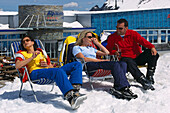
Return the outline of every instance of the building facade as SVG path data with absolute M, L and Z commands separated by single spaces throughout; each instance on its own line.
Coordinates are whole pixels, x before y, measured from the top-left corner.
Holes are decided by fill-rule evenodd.
M 95 32 L 96 33 L 99 35 L 104 32 L 110 32 L 112 33 L 116 31 L 117 20 L 123 18 L 127 20 L 129 24 L 128 28 L 134 30 L 135 30 L 140 34 L 146 39 L 155 45 L 158 49 L 159 50 L 163 50 L 163 48 L 170 49 L 169 43 L 170 41 L 170 8 L 160 8 L 158 9 L 147 9 L 143 10 L 139 9 L 137 10 L 131 10 L 121 11 L 117 10 L 109 11 L 99 11 L 83 12 L 79 12 L 75 14 L 79 20 L 77 21 L 83 21 L 85 24 L 85 20 L 78 17 L 86 17 L 86 18 L 90 16 L 90 20 L 91 27 L 95 28 L 96 29 Z M 89 19 L 87 19 L 87 22 L 89 22 Z
M 124 11 L 116 11 L 112 12 L 102 13 L 91 14 L 91 26 L 96 28 L 96 33 L 99 34 L 104 30 L 115 30 L 116 28 L 117 23 L 116 23 L 120 18 L 124 18 L 128 21 L 129 25 L 129 29 L 170 29 L 170 8 L 163 9 L 163 8 L 161 9 L 156 9 L 142 10 Z
M 169 49 L 170 48 L 169 44 L 170 40 L 170 8 L 149 9 L 141 10 L 131 10 L 121 11 L 117 10 L 107 11 L 63 11 L 62 6 L 46 5 L 26 5 L 22 6 L 19 6 L 19 10 L 18 14 L 14 13 L 7 14 L 0 13 L 0 23 L 5 24 L 9 24 L 9 28 L 16 28 L 14 29 L 10 29 L 6 30 L 2 29 L 0 31 L 0 37 L 1 55 L 3 54 L 10 53 L 10 43 L 15 40 L 19 40 L 25 34 L 29 34 L 38 39 L 42 40 L 43 44 L 44 44 L 48 54 L 52 58 L 58 57 L 60 51 L 62 46 L 63 39 L 70 35 L 76 35 L 83 30 L 90 30 L 100 35 L 104 32 L 109 32 L 113 33 L 116 29 L 117 20 L 121 18 L 127 19 L 129 23 L 129 29 L 135 30 L 139 33 L 146 39 L 161 49 L 159 50 L 164 50 L 163 48 Z M 79 22 L 84 28 L 67 28 L 63 27 L 63 22 L 66 22 L 70 23 L 75 21 Z

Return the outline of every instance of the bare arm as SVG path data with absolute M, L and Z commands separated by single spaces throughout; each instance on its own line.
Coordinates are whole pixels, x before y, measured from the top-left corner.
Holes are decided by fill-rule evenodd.
M 81 53 L 79 53 L 75 56 L 78 58 L 82 58 L 86 61 L 84 62 L 97 62 L 108 61 L 110 60 L 100 59 L 96 59 L 84 57 L 85 56 Z
M 102 51 L 97 51 L 97 53 L 96 54 L 100 56 L 107 55 L 109 54 L 109 52 L 103 45 L 98 42 L 96 38 L 92 38 L 93 43 L 97 45 L 101 50 Z
M 38 54 L 40 54 L 40 51 L 34 51 L 32 57 L 31 57 L 27 59 L 22 61 L 18 60 L 16 61 L 15 66 L 16 69 L 19 69 L 27 64 L 31 61 L 36 57 L 37 57 Z
M 15 68 L 18 69 L 19 69 L 29 63 L 33 58 L 33 57 L 30 58 L 23 61 L 17 60 L 15 64 Z

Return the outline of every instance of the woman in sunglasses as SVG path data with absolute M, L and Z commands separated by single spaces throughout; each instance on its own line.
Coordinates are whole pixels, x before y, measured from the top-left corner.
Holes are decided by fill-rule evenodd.
M 79 37 L 76 42 L 74 47 L 73 48 L 73 55 L 77 57 L 78 58 L 82 58 L 85 60 L 88 72 L 89 71 L 91 71 L 99 69 L 110 70 L 114 78 L 114 84 L 113 88 L 110 89 L 110 93 L 116 97 L 125 99 L 124 98 L 129 100 L 133 98 L 137 98 L 137 95 L 131 92 L 129 88 L 130 86 L 125 75 L 126 73 L 126 68 L 127 66 L 125 62 L 120 62 L 110 61 L 106 59 L 100 59 L 96 58 L 96 55 L 102 56 L 110 54 L 109 53 L 109 51 L 102 45 L 98 42 L 96 38 L 92 37 L 93 35 L 91 31 L 82 31 L 79 36 Z M 98 50 L 88 45 L 92 45 L 92 43 L 93 43 L 101 49 L 99 50 Z M 77 59 L 77 61 L 81 62 L 80 59 Z M 83 65 L 84 67 L 84 64 Z
M 82 70 L 81 63 L 77 62 L 73 62 L 65 65 L 60 68 L 53 68 L 52 63 L 51 65 L 50 59 L 43 51 L 42 49 L 38 48 L 37 49 L 37 44 L 32 37 L 28 36 L 25 36 L 25 37 L 21 39 L 21 45 L 23 49 L 18 52 L 17 51 L 16 58 L 16 66 L 15 64 L 16 69 L 19 69 L 24 66 L 27 66 L 28 71 L 30 75 L 30 79 L 33 80 L 37 80 L 43 78 L 54 81 L 60 89 L 66 99 L 67 100 L 68 100 L 71 105 L 72 108 L 74 109 L 78 108 L 80 104 L 87 97 L 84 95 L 80 95 L 79 90 L 81 86 L 82 82 Z M 68 75 L 70 75 L 70 79 L 68 81 Z M 43 61 L 40 60 L 43 59 Z

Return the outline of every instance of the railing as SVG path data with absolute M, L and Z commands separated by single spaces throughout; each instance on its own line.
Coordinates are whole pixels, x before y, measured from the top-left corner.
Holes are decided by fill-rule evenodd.
M 64 42 L 55 40 L 48 41 L 50 40 L 46 41 L 48 40 L 43 40 L 42 42 L 44 46 L 46 51 L 50 58 L 56 58 L 58 57 L 61 50 L 62 44 Z M 19 41 L 22 39 L 7 39 L 9 40 L 5 39 L 0 39 L 0 48 L 1 46 L 0 51 L 0 56 L 9 56 L 13 57 L 12 54 L 11 50 L 10 45 L 13 41 Z
M 170 29 L 135 29 L 135 32 L 136 30 L 139 34 L 150 42 L 154 44 L 168 44 L 169 41 L 170 43 Z M 108 33 L 113 32 L 117 31 L 115 30 L 103 30 L 103 34 L 104 33 L 110 32 Z

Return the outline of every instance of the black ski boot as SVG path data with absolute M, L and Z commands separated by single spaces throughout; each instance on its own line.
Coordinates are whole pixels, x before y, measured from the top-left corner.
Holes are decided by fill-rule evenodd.
M 136 80 L 138 82 L 143 86 L 144 90 L 150 90 L 148 89 L 154 90 L 155 90 L 155 89 L 150 82 L 146 79 L 144 75 L 143 75 Z
M 127 88 L 123 88 L 121 91 L 125 98 L 134 99 L 136 99 L 138 97 L 137 94 L 135 94 L 131 91 L 129 87 L 125 87 Z
M 75 84 L 71 86 L 73 86 L 74 95 L 75 94 L 78 96 L 80 96 L 79 89 L 80 91 L 81 85 L 79 84 Z
M 76 84 L 72 85 L 74 89 L 73 90 L 75 95 L 80 96 L 85 96 L 87 98 L 85 94 L 81 94 L 79 91 L 81 87 L 81 85 L 79 84 Z
M 117 90 L 113 88 L 111 88 L 109 93 L 115 96 L 116 98 L 121 99 L 128 99 L 126 100 L 136 99 L 138 96 L 131 91 L 128 87 L 124 87 L 126 88 L 122 88 L 121 90 Z
M 151 84 L 154 84 L 154 78 L 153 78 L 155 71 L 155 69 L 148 69 L 147 71 L 146 78 L 149 82 L 150 81 Z
M 84 96 L 79 96 L 74 93 L 74 91 L 70 91 L 65 95 L 65 99 L 68 100 L 72 108 L 72 109 L 76 109 L 79 108 L 80 104 L 82 104 L 85 99 L 87 99 L 87 97 L 83 95 Z

